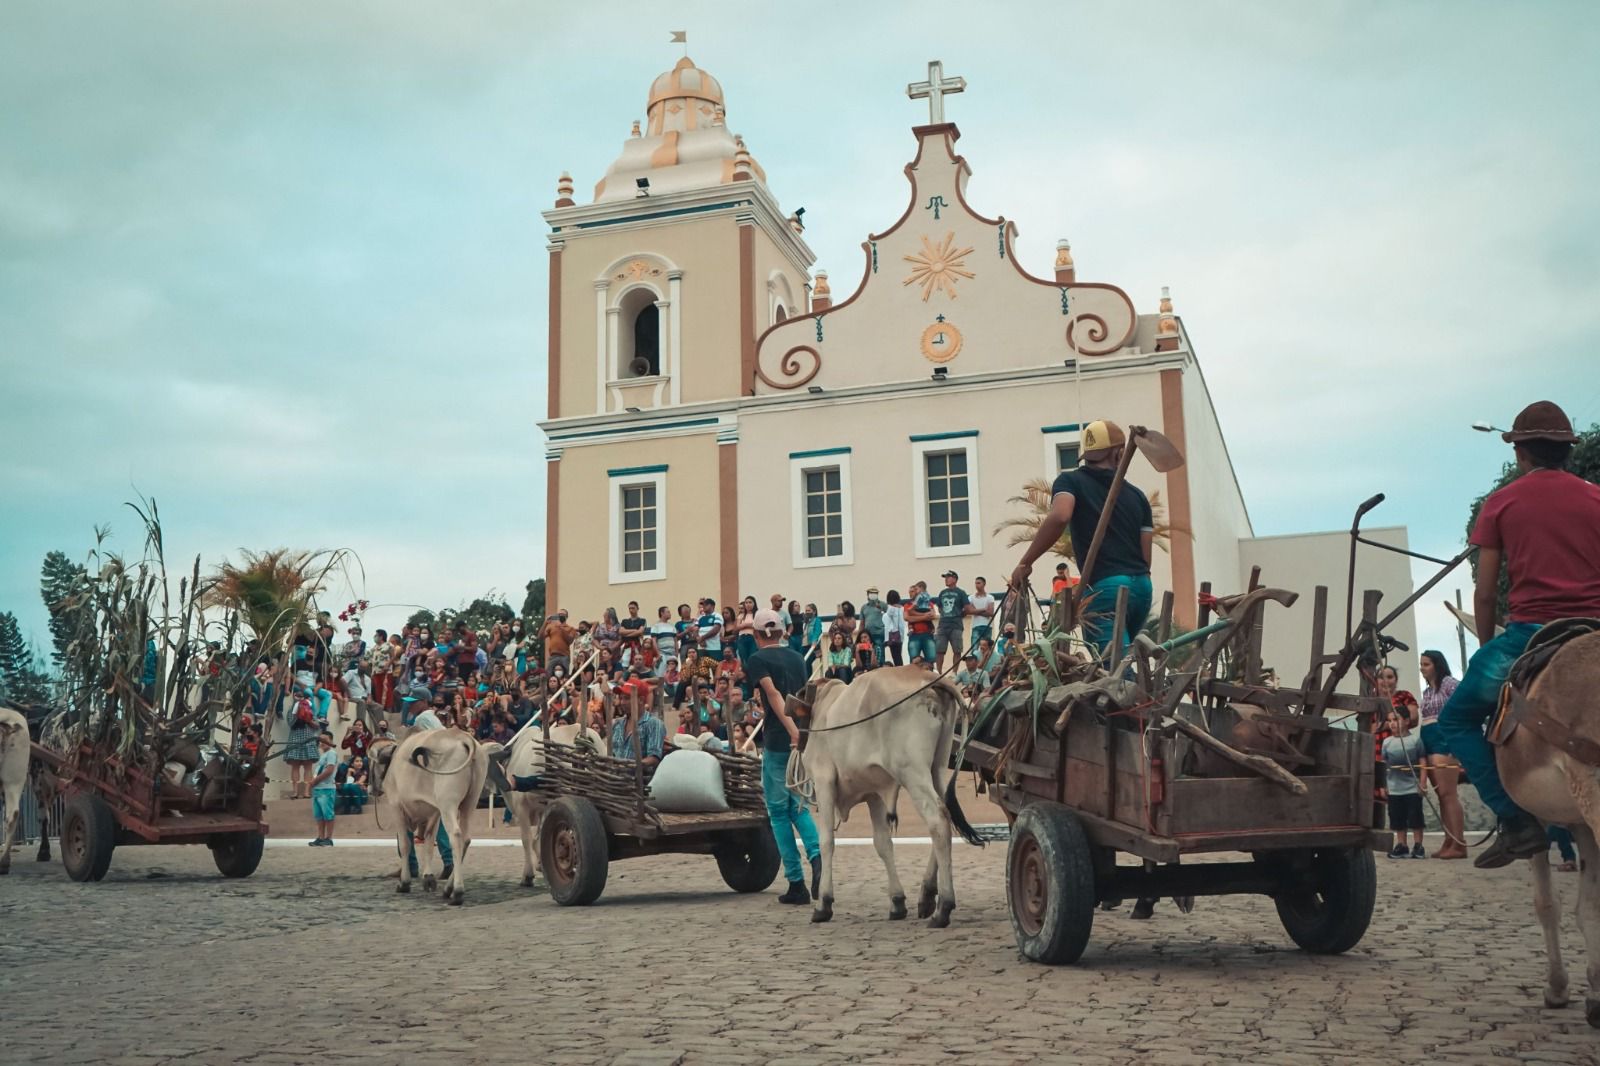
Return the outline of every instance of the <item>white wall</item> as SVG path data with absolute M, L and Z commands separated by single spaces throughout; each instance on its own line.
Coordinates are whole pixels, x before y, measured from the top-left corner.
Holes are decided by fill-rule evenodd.
M 1269 604 L 1264 625 L 1263 664 L 1276 669 L 1282 684 L 1297 686 L 1309 667 L 1314 590 L 1318 584 L 1329 587 L 1326 648 L 1331 654 L 1343 644 L 1345 621 L 1345 593 L 1348 569 L 1349 536 L 1345 531 L 1244 539 L 1238 544 L 1239 590 L 1246 587 L 1251 566 L 1260 565 L 1263 585 L 1300 592 L 1300 600 L 1288 610 Z M 1364 589 L 1378 589 L 1384 593 L 1379 605 L 1380 618 L 1414 590 L 1408 558 L 1376 548 L 1361 546 L 1357 555 L 1354 616 L 1359 621 Z M 1404 614 L 1385 631 L 1409 646 L 1411 651 L 1394 653 L 1389 663 L 1397 669 L 1401 687 L 1420 695 L 1417 637 L 1414 610 Z M 1405 527 L 1387 527 L 1362 531 L 1370 539 L 1401 548 L 1409 547 Z M 1359 680 L 1352 669 L 1340 691 L 1358 692 Z
M 1239 541 L 1252 537 L 1253 530 L 1216 415 L 1198 362 L 1191 361 L 1183 368 L 1183 409 L 1187 451 L 1185 467 L 1190 487 L 1190 505 L 1196 584 L 1209 580 L 1218 594 L 1243 590 L 1230 585 L 1238 571 Z

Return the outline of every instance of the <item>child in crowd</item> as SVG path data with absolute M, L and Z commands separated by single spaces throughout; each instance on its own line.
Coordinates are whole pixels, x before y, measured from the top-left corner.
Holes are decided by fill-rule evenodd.
M 875 653 L 872 638 L 869 632 L 863 627 L 857 639 L 855 647 L 855 672 L 869 671 L 875 667 Z
M 853 678 L 853 671 L 851 665 L 851 650 L 846 646 L 843 633 L 835 630 L 830 636 L 825 662 L 825 677 L 837 679 L 849 683 Z
M 309 846 L 333 846 L 332 838 L 337 790 L 335 779 L 339 764 L 338 756 L 334 748 L 334 738 L 331 731 L 325 729 L 319 734 L 318 745 L 320 750 L 311 784 L 311 795 L 314 818 L 317 824 L 317 836 Z
M 1388 723 L 1389 736 L 1383 741 L 1382 756 L 1387 769 L 1386 780 L 1390 825 L 1396 836 L 1395 846 L 1390 853 L 1391 858 L 1426 858 L 1423 842 L 1424 826 L 1422 792 L 1426 786 L 1426 769 L 1420 736 L 1412 733 L 1410 718 L 1405 708 L 1396 706 L 1389 714 Z M 1408 850 L 1405 841 L 1408 830 L 1413 833 L 1414 843 Z

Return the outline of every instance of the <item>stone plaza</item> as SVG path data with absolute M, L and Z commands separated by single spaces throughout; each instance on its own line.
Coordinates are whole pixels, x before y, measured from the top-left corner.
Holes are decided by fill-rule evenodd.
M 105 882 L 79 885 L 25 851 L 0 885 L 0 1003 L 4 1004 L 6 1062 L 39 1064 L 520 1062 L 669 1064 L 820 1063 L 1182 1063 L 1495 1062 L 1590 1064 L 1600 1061 L 1600 1036 L 1583 1023 L 1583 946 L 1569 915 L 1563 922 L 1575 1004 L 1559 1011 L 1540 1006 L 1544 961 L 1524 867 L 1481 873 L 1461 863 L 1380 860 L 1378 913 L 1364 942 L 1344 957 L 1313 957 L 1293 948 L 1265 897 L 1201 898 L 1189 916 L 1163 900 L 1151 921 L 1132 921 L 1127 908 L 1099 914 L 1089 951 L 1078 966 L 1048 969 L 1019 959 L 1006 913 L 1004 845 L 956 848 L 958 906 L 949 930 L 888 920 L 881 865 L 865 840 L 838 847 L 839 895 L 833 924 L 812 926 L 808 911 L 726 891 L 709 857 L 666 856 L 615 863 L 603 898 L 591 908 L 560 909 L 541 888 L 520 888 L 520 850 L 482 841 L 470 851 L 467 906 L 448 909 L 433 895 L 395 895 L 392 850 L 371 841 L 315 850 L 285 838 L 273 842 L 252 879 L 223 881 L 203 847 L 120 848 Z M 902 871 L 919 871 L 928 847 L 910 842 L 898 848 Z M 1557 875 L 1565 909 L 1571 910 L 1577 878 Z

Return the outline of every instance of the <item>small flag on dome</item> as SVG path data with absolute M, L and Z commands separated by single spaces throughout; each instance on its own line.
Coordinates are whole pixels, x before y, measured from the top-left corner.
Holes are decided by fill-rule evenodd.
M 687 31 L 672 31 L 671 43 L 686 43 Z

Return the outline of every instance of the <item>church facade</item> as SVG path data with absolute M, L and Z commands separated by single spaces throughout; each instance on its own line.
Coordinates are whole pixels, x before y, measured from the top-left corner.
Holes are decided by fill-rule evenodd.
M 1153 497 L 1172 532 L 1152 562 L 1156 591 L 1173 590 L 1178 622 L 1192 624 L 1201 580 L 1232 591 L 1248 571 L 1255 536 L 1200 366 L 1166 292 L 1137 303 L 1113 283 L 1080 279 L 1065 240 L 1037 273 L 1020 261 L 1017 224 L 972 205 L 957 126 L 943 120 L 941 96 L 964 87 L 934 65 L 912 94 L 930 98 L 930 122 L 912 129 L 907 202 L 885 208 L 893 223 L 863 241 L 859 282 L 839 300 L 804 240 L 802 220 L 781 210 L 748 147 L 728 130 L 722 88 L 686 58 L 651 86 L 646 115 L 584 205 L 563 174 L 551 225 L 548 447 L 547 601 L 584 616 L 637 599 L 648 616 L 659 606 L 783 593 L 831 613 L 836 602 L 956 570 L 965 588 L 980 574 L 999 589 L 1020 553 L 995 526 L 1027 509 L 1014 501 L 1030 479 L 1049 480 L 1077 463 L 1079 426 L 1097 418 L 1160 429 L 1188 456 L 1185 466 L 1163 475 L 1136 459 L 1130 478 Z M 1383 573 L 1389 595 L 1409 592 L 1409 572 Z M 1036 585 L 1048 586 L 1049 557 L 1036 570 Z

